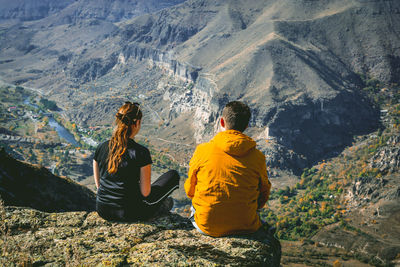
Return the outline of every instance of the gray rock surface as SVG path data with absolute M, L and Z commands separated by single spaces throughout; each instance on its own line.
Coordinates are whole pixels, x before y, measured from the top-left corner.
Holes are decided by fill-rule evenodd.
M 0 150 L 0 248 L 1 252 L 0 265 L 5 266 L 15 265 L 54 266 L 76 265 L 93 266 L 101 265 L 124 266 L 208 266 L 212 265 L 245 266 L 280 266 L 281 250 L 280 243 L 273 235 L 262 229 L 253 234 L 220 238 L 214 238 L 197 233 L 188 219 L 176 214 L 169 214 L 146 221 L 131 223 L 108 222 L 99 217 L 97 213 L 93 212 L 95 200 L 92 192 L 69 179 L 55 176 L 43 168 L 37 168 L 13 159 Z
M 400 136 L 396 136 L 389 139 L 384 147 L 380 148 L 371 160 L 369 166 L 372 168 L 377 168 L 381 172 L 385 173 L 390 172 L 394 173 L 400 170 Z
M 144 222 L 132 223 L 114 223 L 103 220 L 94 212 L 80 212 L 46 213 L 28 209 L 0 206 L 1 223 L 0 242 L 3 254 L 0 258 L 0 265 L 23 264 L 62 266 L 66 264 L 90 266 L 104 265 L 121 266 L 211 266 L 215 265 L 232 266 L 280 266 L 280 244 L 276 239 L 266 234 L 257 233 L 252 235 L 220 238 L 214 238 L 199 234 L 191 225 L 190 221 L 175 214 L 171 214 Z

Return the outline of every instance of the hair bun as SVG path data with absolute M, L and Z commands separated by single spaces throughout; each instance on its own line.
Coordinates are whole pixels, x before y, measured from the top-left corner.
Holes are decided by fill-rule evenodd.
M 131 124 L 131 120 L 125 115 L 123 115 L 121 121 L 125 124 L 129 126 Z
M 117 113 L 116 116 L 117 119 L 121 120 L 124 124 L 128 125 L 128 126 L 132 124 L 132 122 L 130 118 L 125 114 Z

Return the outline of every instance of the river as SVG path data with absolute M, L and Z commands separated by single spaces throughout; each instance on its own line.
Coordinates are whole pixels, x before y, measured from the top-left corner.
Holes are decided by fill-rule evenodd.
M 75 139 L 73 135 L 64 127 L 57 122 L 54 118 L 49 116 L 49 125 L 56 130 L 56 131 L 60 137 L 61 138 L 65 140 L 69 143 L 75 146 L 79 146 L 79 144 Z
M 52 116 L 48 116 L 49 120 L 49 124 L 51 127 L 55 129 L 60 138 L 64 139 L 65 140 L 69 143 L 75 146 L 79 146 L 79 144 L 75 139 L 73 135 L 64 127 L 57 122 Z M 27 98 L 24 100 L 24 104 L 29 105 L 35 108 L 37 108 L 39 107 L 31 103 L 30 102 L 29 98 Z

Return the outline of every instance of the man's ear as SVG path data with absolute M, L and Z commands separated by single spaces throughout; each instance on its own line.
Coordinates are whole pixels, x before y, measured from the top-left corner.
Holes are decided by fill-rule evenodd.
M 221 127 L 225 128 L 225 122 L 223 117 L 221 117 L 220 122 Z

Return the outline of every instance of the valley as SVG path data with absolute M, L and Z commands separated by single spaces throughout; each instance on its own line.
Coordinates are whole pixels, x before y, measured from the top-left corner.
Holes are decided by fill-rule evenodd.
M 273 189 L 268 206 L 261 211 L 261 217 L 276 228 L 276 236 L 282 240 L 283 248 L 282 266 L 395 266 L 400 263 L 399 194 L 400 162 L 400 1 L 326 0 L 322 1 L 294 0 L 213 1 L 209 0 L 117 1 L 43 1 L 38 6 L 29 0 L 8 1 L 0 0 L 0 145 L 15 158 L 45 167 L 55 174 L 73 179 L 95 191 L 92 174 L 92 158 L 96 145 L 111 137 L 115 112 L 124 101 L 139 102 L 144 115 L 141 131 L 136 140 L 149 148 L 154 162 L 152 179 L 169 169 L 177 169 L 181 176 L 181 188 L 172 196 L 176 199 L 175 212 L 187 216 L 190 203 L 183 190 L 190 158 L 197 144 L 209 141 L 218 129 L 217 125 L 223 106 L 231 100 L 240 100 L 248 103 L 252 111 L 251 123 L 245 133 L 255 140 L 259 149 L 265 154 Z M 67 142 L 54 127 L 54 123 L 73 138 Z

